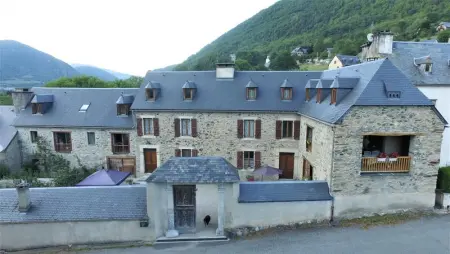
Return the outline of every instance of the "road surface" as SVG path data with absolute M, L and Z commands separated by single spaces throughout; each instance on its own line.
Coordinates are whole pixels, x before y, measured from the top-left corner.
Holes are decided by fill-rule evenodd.
M 435 218 L 427 218 L 393 226 L 383 226 L 365 229 L 355 227 L 349 228 L 328 228 L 308 229 L 282 232 L 248 240 L 240 240 L 216 243 L 198 243 L 158 244 L 152 247 L 98 250 L 85 252 L 82 254 L 117 254 L 121 253 L 140 254 L 208 254 L 229 253 L 250 254 L 254 253 L 265 254 L 298 254 L 302 253 L 311 254 L 321 254 L 338 253 L 347 254 L 351 253 L 364 254 L 416 254 L 450 253 L 450 216 L 443 216 Z

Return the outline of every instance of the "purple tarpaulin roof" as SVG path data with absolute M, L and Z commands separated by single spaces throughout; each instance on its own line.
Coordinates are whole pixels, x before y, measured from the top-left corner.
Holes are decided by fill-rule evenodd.
M 131 173 L 129 172 L 123 172 L 116 170 L 106 170 L 102 169 L 92 174 L 76 185 L 77 186 L 109 186 L 120 185 L 127 177 L 131 175 Z

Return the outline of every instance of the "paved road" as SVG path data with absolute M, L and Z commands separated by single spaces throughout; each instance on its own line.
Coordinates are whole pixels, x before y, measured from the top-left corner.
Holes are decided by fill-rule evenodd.
M 163 244 L 158 244 L 152 247 L 123 249 L 112 249 L 99 251 L 83 252 L 83 254 L 117 254 L 121 253 L 140 254 L 201 254 L 235 253 L 244 254 L 258 253 L 297 254 L 301 253 L 314 254 L 322 254 L 337 253 L 348 254 L 352 253 L 363 254 L 404 254 L 419 254 L 450 253 L 450 215 L 436 218 L 428 218 L 399 225 L 370 228 L 366 230 L 359 228 L 332 228 L 310 229 L 278 233 L 250 240 L 241 240 L 218 243 L 198 244 L 193 243 Z

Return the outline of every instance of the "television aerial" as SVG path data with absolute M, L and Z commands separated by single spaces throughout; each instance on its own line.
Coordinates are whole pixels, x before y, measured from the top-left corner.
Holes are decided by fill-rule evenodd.
M 367 40 L 370 42 L 374 41 L 373 40 L 373 35 L 374 34 L 371 33 L 367 34 Z

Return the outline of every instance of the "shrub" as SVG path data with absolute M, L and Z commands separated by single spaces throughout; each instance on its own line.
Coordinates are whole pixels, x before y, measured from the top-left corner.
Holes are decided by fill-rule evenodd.
M 439 169 L 438 174 L 437 180 L 436 189 L 442 190 L 445 193 L 450 193 L 450 167 L 443 167 Z
M 4 178 L 10 175 L 10 173 L 8 167 L 6 165 L 0 164 L 0 179 Z

